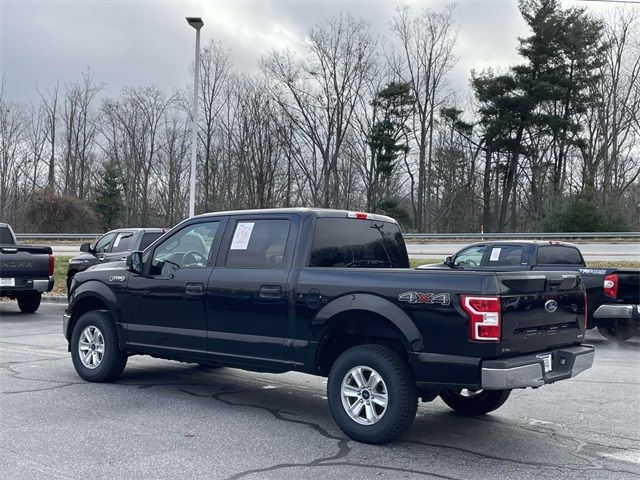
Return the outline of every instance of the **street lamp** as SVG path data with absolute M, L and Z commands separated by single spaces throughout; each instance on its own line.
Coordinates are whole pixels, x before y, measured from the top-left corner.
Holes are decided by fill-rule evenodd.
M 189 201 L 189 217 L 194 216 L 195 210 L 195 196 L 196 174 L 197 131 L 198 118 L 198 95 L 199 81 L 200 59 L 200 30 L 204 24 L 200 17 L 186 17 L 187 23 L 196 30 L 195 62 L 194 83 L 192 114 L 192 133 L 191 156 L 190 184 Z

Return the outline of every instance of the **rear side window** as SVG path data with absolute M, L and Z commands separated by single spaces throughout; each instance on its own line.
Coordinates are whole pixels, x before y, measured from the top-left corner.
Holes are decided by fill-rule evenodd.
M 565 246 L 555 246 L 551 245 L 549 246 L 544 246 L 538 247 L 537 254 L 537 264 L 548 265 L 560 265 L 564 264 L 571 265 L 582 265 L 583 261 L 579 251 L 577 248 Z
M 489 255 L 488 266 L 492 267 L 497 266 L 517 266 L 527 263 L 526 258 L 523 258 L 523 247 L 519 245 L 500 245 L 496 246 L 493 246 Z
M 131 243 L 133 239 L 133 232 L 121 232 L 117 234 L 112 247 L 112 252 L 122 252 L 126 251 L 131 250 Z
M 156 232 L 152 233 L 145 233 L 140 243 L 139 250 L 142 251 L 146 249 L 152 243 L 162 235 L 162 233 L 160 232 Z
M 290 228 L 290 221 L 286 219 L 274 219 L 270 220 L 241 220 L 236 223 L 230 247 L 225 264 L 226 268 L 269 268 L 278 266 L 282 263 Z
M 399 228 L 396 224 L 384 222 L 346 218 L 319 218 L 317 221 L 310 263 L 310 267 L 344 267 L 367 268 L 409 268 L 406 248 Z
M 0 244 L 7 245 L 12 245 L 14 244 L 14 240 L 8 227 L 0 227 Z

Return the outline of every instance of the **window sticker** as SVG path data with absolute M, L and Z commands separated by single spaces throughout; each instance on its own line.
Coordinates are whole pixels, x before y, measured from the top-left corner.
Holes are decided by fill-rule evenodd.
M 244 223 L 238 223 L 231 243 L 230 250 L 246 250 L 248 247 L 254 225 L 254 222 L 248 222 Z
M 491 252 L 490 259 L 490 261 L 498 261 L 500 256 L 501 250 L 502 249 L 498 247 L 494 247 Z
M 113 245 L 114 248 L 118 246 L 120 242 L 121 238 L 123 238 L 123 234 L 121 233 L 122 234 L 118 234 L 115 241 Z

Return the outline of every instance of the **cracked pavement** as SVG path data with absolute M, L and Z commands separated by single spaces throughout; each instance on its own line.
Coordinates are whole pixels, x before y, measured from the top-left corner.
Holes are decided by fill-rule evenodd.
M 60 329 L 64 305 L 43 304 L 37 314 L 21 314 L 14 302 L 0 303 L 0 479 L 89 478 L 183 479 L 348 478 L 364 475 L 380 478 L 501 479 L 640 479 L 640 343 L 637 338 L 618 346 L 589 331 L 588 339 L 597 348 L 595 367 L 576 378 L 537 390 L 515 390 L 503 408 L 483 417 L 467 418 L 453 414 L 440 400 L 421 405 L 411 430 L 400 440 L 384 446 L 363 445 L 348 439 L 333 422 L 325 398 L 326 380 L 302 374 L 261 374 L 228 368 L 204 370 L 194 365 L 142 357 L 131 357 L 122 377 L 114 384 L 93 384 L 82 381 L 75 373 Z

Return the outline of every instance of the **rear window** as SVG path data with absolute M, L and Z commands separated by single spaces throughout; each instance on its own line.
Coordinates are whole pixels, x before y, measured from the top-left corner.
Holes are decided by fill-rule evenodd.
M 555 246 L 551 245 L 549 246 L 544 246 L 538 247 L 537 254 L 537 264 L 548 265 L 556 265 L 560 264 L 575 265 L 582 265 L 583 261 L 578 249 L 574 247 L 562 246 Z
M 122 252 L 131 250 L 131 243 L 134 236 L 133 232 L 121 232 L 117 234 L 112 247 L 112 252 Z
M 14 240 L 8 227 L 2 226 L 4 227 L 0 227 L 0 244 L 7 245 L 12 245 L 14 244 Z
M 139 250 L 142 251 L 146 249 L 152 243 L 162 235 L 162 232 L 155 232 L 153 233 L 145 233 L 140 243 Z
M 522 246 L 518 245 L 499 245 L 492 247 L 488 262 L 488 266 L 492 267 L 497 266 L 501 267 L 504 266 L 518 266 L 523 264 L 527 265 L 527 259 L 523 257 L 524 250 Z
M 319 218 L 317 222 L 310 263 L 310 267 L 342 267 L 365 268 L 409 268 L 409 263 L 406 248 L 399 228 L 396 224 L 377 221 L 342 218 Z

